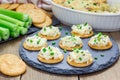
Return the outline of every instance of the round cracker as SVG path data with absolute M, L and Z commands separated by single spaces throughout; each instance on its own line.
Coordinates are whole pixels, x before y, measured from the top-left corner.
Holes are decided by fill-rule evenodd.
M 91 59 L 89 61 L 87 65 L 87 62 L 83 63 L 75 63 L 73 59 L 73 61 L 70 61 L 70 56 L 68 56 L 67 59 L 67 63 L 72 66 L 77 67 L 86 67 L 92 64 L 93 62 L 93 58 L 89 58 Z
M 63 54 L 60 58 L 56 59 L 53 59 L 47 60 L 38 55 L 38 60 L 43 63 L 51 64 L 55 64 L 61 62 L 64 58 Z
M 78 45 L 80 46 L 71 47 L 63 46 L 61 40 L 59 43 L 60 48 L 67 50 L 71 50 L 70 51 L 74 49 L 75 48 L 80 48 L 84 45 L 82 44 Z
M 35 26 L 39 28 L 41 28 L 45 26 L 50 26 L 52 23 L 52 19 L 48 16 L 46 16 L 46 18 L 45 22 L 38 24 L 34 23 L 34 27 Z
M 35 24 L 39 23 L 37 24 L 42 23 L 46 20 L 46 16 L 45 13 L 44 13 L 41 11 L 36 9 L 33 9 L 29 10 L 25 13 L 28 14 L 32 19 L 33 23 L 37 23 Z
M 16 10 L 18 12 L 23 12 L 23 13 L 27 11 L 28 10 L 36 8 L 34 4 L 28 3 L 24 4 L 23 4 L 19 6 Z
M 7 8 L 11 5 L 9 4 L 0 4 L 0 8 L 8 9 Z
M 46 11 L 46 10 L 39 8 L 39 9 L 45 13 L 45 14 L 51 18 L 52 18 L 53 14 L 51 13 Z
M 6 9 L 12 10 L 16 9 L 20 4 L 16 4 L 18 3 L 14 4 L 10 4 L 10 6 Z
M 111 48 L 112 46 L 112 42 L 108 42 L 108 45 L 106 46 L 98 46 L 92 45 L 89 43 L 88 42 L 89 47 L 93 48 L 91 49 L 102 50 L 106 50 Z
M 27 67 L 25 63 L 15 55 L 11 54 L 3 54 L 2 56 L 1 54 L 0 60 L 1 64 L 0 62 L 0 69 L 1 73 L 2 73 L 9 76 L 18 76 L 24 73 L 25 72 Z
M 27 46 L 25 42 L 24 41 L 23 46 L 24 48 L 28 50 L 36 51 L 41 50 L 42 47 L 47 47 L 47 44 L 43 46 L 37 47 L 31 47 Z
M 72 31 L 71 30 L 71 34 L 72 34 L 79 37 L 84 38 L 88 38 L 92 36 L 93 34 L 94 36 L 94 32 L 92 30 L 90 34 L 80 34 L 76 32 Z
M 38 32 L 38 36 L 43 37 L 41 38 L 46 38 L 48 40 L 54 40 L 58 39 L 61 35 L 62 34 L 58 34 L 55 36 L 49 36 L 43 35 L 39 33 Z

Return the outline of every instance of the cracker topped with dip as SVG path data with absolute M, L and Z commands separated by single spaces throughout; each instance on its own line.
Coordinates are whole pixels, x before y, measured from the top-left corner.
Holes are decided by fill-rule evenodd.
M 75 49 L 71 52 L 70 52 L 67 58 L 67 63 L 72 66 L 77 67 L 85 67 L 91 65 L 93 62 L 92 54 L 89 54 L 91 53 L 87 50 Z
M 83 45 L 82 40 L 78 37 L 73 35 L 71 36 L 66 36 L 60 39 L 60 40 L 59 44 L 60 48 L 67 50 L 73 50 L 75 48 L 81 48 Z
M 98 33 L 98 34 L 92 37 L 91 38 L 88 43 L 89 46 L 94 49 L 99 50 L 104 50 L 108 49 L 112 47 L 112 43 L 109 37 L 110 36 L 105 35 L 101 33 Z
M 45 38 L 48 40 L 53 40 L 58 39 L 61 35 L 61 34 L 58 27 L 50 26 L 48 27 L 43 27 L 42 29 L 38 34 L 40 37 Z
M 53 64 L 58 63 L 62 61 L 64 57 L 62 53 L 57 47 L 49 46 L 45 48 L 44 47 L 42 48 L 38 55 L 38 60 L 41 62 L 49 64 Z
M 94 33 L 91 26 L 87 23 L 83 23 L 85 24 L 81 24 L 73 25 L 72 28 L 71 34 L 72 34 L 79 37 L 83 38 L 87 38 L 92 36 Z
M 28 50 L 34 50 L 32 51 L 39 50 L 43 47 L 47 47 L 47 39 L 39 37 L 40 36 L 35 35 L 31 37 L 27 37 L 24 43 L 23 42 L 23 47 Z

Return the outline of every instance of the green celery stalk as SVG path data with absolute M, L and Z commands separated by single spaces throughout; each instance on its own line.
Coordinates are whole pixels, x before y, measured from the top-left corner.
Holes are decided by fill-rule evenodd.
M 3 40 L 7 40 L 9 38 L 10 34 L 9 30 L 5 28 L 0 27 L 0 33 L 1 37 Z
M 10 32 L 10 36 L 14 38 L 18 37 L 20 34 L 20 29 L 18 27 L 17 30 L 13 32 Z
M 0 15 L 0 19 L 2 19 L 6 21 L 10 22 L 14 24 L 16 24 L 20 26 L 24 26 L 25 23 L 21 21 L 8 16 L 1 14 Z
M 5 9 L 1 8 L 0 9 L 0 14 L 3 14 L 16 19 L 23 21 L 27 21 L 29 17 L 27 14 L 25 14 L 18 12 Z
M 20 34 L 23 35 L 27 33 L 28 31 L 28 29 L 23 27 L 19 27 L 20 31 Z
M 0 34 L 0 36 L 0 42 L 2 39 Z
M 32 19 L 30 18 L 28 18 L 27 23 L 26 21 L 24 27 L 26 28 L 30 28 L 32 24 Z
M 16 31 L 16 30 L 18 26 L 18 25 L 5 21 L 1 19 L 0 20 L 0 25 L 1 27 L 9 29 L 11 31 Z

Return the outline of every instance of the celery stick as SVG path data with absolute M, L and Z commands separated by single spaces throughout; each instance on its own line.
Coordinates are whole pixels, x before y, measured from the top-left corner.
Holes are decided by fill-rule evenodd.
M 26 28 L 30 28 L 32 24 L 32 19 L 30 17 L 27 21 L 27 23 L 26 21 L 24 27 Z
M 20 34 L 20 30 L 19 27 L 16 31 L 12 32 L 10 32 L 10 36 L 14 38 L 18 37 Z
M 18 25 L 5 21 L 1 19 L 0 20 L 0 25 L 1 27 L 9 29 L 11 31 L 16 31 L 16 30 L 18 26 Z
M 8 16 L 1 14 L 0 15 L 0 19 L 2 19 L 6 21 L 10 22 L 14 24 L 18 24 L 20 26 L 24 26 L 25 23 L 21 21 Z
M 9 38 L 10 34 L 8 29 L 0 27 L 0 33 L 1 37 L 3 40 L 7 40 Z
M 27 33 L 28 31 L 28 29 L 23 27 L 19 27 L 20 31 L 20 34 L 23 35 Z
M 0 42 L 2 39 L 1 38 L 1 34 L 0 37 Z
M 5 9 L 0 8 L 0 14 L 3 14 L 16 19 L 23 21 L 27 21 L 29 17 L 27 14 L 20 13 L 18 12 Z

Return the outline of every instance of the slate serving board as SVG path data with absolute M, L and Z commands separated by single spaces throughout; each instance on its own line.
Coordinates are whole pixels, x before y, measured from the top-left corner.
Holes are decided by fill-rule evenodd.
M 117 44 L 112 38 L 111 40 L 113 44 L 113 47 L 111 49 L 102 51 L 99 51 L 91 49 L 87 44 L 89 40 L 89 38 L 85 39 L 82 39 L 83 43 L 83 45 L 82 49 L 86 50 L 87 48 L 93 56 L 94 59 L 95 57 L 94 63 L 90 66 L 82 68 L 76 68 L 71 66 L 67 64 L 66 59 L 67 55 L 68 57 L 69 51 L 66 53 L 64 53 L 65 52 L 61 49 L 60 49 L 63 53 L 64 55 L 64 59 L 61 63 L 52 65 L 45 64 L 40 62 L 37 60 L 37 56 L 39 51 L 29 51 L 25 49 L 24 50 L 22 43 L 23 45 L 24 40 L 22 41 L 20 46 L 19 53 L 22 59 L 29 65 L 40 70 L 42 70 L 53 73 L 62 74 L 83 74 L 90 73 L 105 69 L 111 66 L 112 65 L 118 60 L 119 56 L 119 49 Z M 61 37 L 68 35 L 70 35 L 70 31 L 71 31 L 70 27 L 63 26 L 61 31 L 62 35 Z M 48 41 L 48 44 L 54 46 L 59 47 L 58 44 L 60 39 L 52 41 Z M 56 44 L 54 45 L 52 45 L 52 42 L 56 42 Z M 29 36 L 32 36 L 36 34 L 37 32 L 31 35 Z M 69 34 L 66 34 L 67 33 Z
M 33 25 L 29 29 L 26 35 L 33 33 L 33 32 L 36 32 L 36 31 L 41 30 Z M 53 15 L 52 21 L 53 21 L 52 25 L 57 25 L 60 24 L 60 21 L 55 18 Z M 12 38 L 11 37 L 9 39 L 5 41 L 0 41 L 0 44 L 14 39 L 16 39 L 16 38 Z M 18 37 L 17 38 L 18 38 Z

